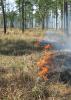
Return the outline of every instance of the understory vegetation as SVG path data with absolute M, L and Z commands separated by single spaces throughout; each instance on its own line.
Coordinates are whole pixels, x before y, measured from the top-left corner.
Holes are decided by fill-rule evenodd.
M 3 100 L 71 100 L 71 85 L 68 83 L 65 84 L 56 79 L 57 75 L 55 75 L 53 79 L 49 78 L 49 80 L 47 81 L 42 80 L 38 81 L 38 77 L 37 74 L 38 68 L 36 64 L 36 63 L 41 57 L 44 54 L 45 50 L 41 47 L 34 46 L 34 41 L 42 39 L 44 37 L 43 33 L 46 31 L 43 32 L 43 31 L 39 29 L 39 32 L 38 30 L 34 31 L 32 29 L 23 33 L 19 30 L 18 30 L 10 29 L 12 30 L 8 30 L 6 35 L 5 35 L 1 33 L 0 36 L 0 99 Z M 35 35 L 33 34 L 34 32 L 36 33 Z

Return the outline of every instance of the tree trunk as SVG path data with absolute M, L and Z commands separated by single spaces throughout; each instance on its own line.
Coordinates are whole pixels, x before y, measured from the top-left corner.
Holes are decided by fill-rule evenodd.
M 68 35 L 69 31 L 68 33 L 68 3 L 66 2 L 64 2 L 64 28 L 67 35 Z
M 20 0 L 19 0 L 19 15 L 21 10 L 20 9 L 21 9 L 20 6 Z
M 33 27 L 33 13 L 32 15 L 32 29 Z
M 48 30 L 48 15 L 46 18 L 46 27 Z
M 21 4 L 20 0 L 19 1 L 19 16 L 21 12 Z M 20 17 L 20 21 L 19 24 L 20 22 L 20 27 L 18 28 L 21 28 L 21 19 Z
M 63 9 L 61 9 L 61 30 L 63 30 Z
M 24 15 L 24 9 L 25 11 L 24 6 L 24 0 L 22 2 L 22 32 L 24 32 L 25 28 L 25 23 L 24 20 L 25 22 Z
M 43 16 L 42 21 L 42 31 L 45 27 L 45 20 Z
M 24 20 L 25 26 L 24 26 L 26 30 L 27 28 L 27 21 L 26 23 L 27 19 L 26 16 L 27 18 L 26 14 L 27 16 L 26 11 L 26 6 L 25 4 L 24 11 Z
M 57 0 L 56 3 L 56 31 L 58 27 L 58 21 L 57 23 L 58 19 L 58 13 L 57 4 Z
M 5 13 L 3 0 L 1 0 L 1 3 L 3 15 L 4 25 L 4 33 L 6 33 L 6 17 Z

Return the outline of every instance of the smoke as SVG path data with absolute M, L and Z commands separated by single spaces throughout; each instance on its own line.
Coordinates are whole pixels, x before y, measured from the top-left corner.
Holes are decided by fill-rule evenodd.
M 60 50 L 69 51 L 70 53 L 71 49 L 71 36 L 69 34 L 67 37 L 67 34 L 61 34 L 57 33 L 50 31 L 52 32 L 46 32 L 45 35 L 44 39 L 42 41 L 43 44 L 48 44 L 48 43 L 52 44 L 55 50 Z
M 64 49 L 70 50 L 71 52 L 71 36 L 66 36 L 68 37 L 64 38 L 65 42 L 64 40 Z

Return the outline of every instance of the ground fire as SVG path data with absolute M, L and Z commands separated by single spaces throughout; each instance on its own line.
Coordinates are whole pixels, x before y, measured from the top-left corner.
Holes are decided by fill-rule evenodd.
M 52 49 L 54 47 L 52 45 L 48 44 L 49 45 L 45 45 L 44 48 L 45 49 Z
M 46 75 L 48 72 L 49 71 L 48 66 L 50 66 L 52 64 L 52 60 L 53 52 L 45 51 L 45 53 L 43 57 L 37 62 L 37 66 L 39 67 L 40 71 L 38 72 L 38 76 L 44 79 L 44 80 L 48 80 L 47 76 Z M 48 44 L 49 45 L 47 45 L 44 47 L 46 51 L 46 49 L 51 49 L 52 47 L 52 46 Z

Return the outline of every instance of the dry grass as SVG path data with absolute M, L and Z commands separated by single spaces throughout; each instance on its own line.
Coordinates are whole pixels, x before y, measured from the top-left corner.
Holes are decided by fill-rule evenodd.
M 48 81 L 48 82 L 41 81 L 37 83 L 35 79 L 36 79 L 37 76 L 33 73 L 32 69 L 30 72 L 30 70 L 27 72 L 26 72 L 21 68 L 2 68 L 4 67 L 0 68 L 0 99 L 3 100 L 71 100 L 71 87 L 66 84 L 58 83 L 60 82 L 56 83 L 53 83 Z
M 20 30 L 16 29 L 13 29 L 9 30 L 9 28 L 6 35 L 2 34 L 0 34 L 0 100 L 71 100 L 71 86 L 66 85 L 68 84 L 59 83 L 55 83 L 48 81 L 46 82 L 42 80 L 38 82 L 37 81 L 37 67 L 36 63 L 40 56 L 44 54 L 44 51 L 40 49 L 42 48 L 34 47 L 33 45 L 33 41 L 37 40 L 35 39 L 41 39 L 44 35 L 42 34 L 46 32 L 41 30 L 39 28 L 39 32 L 38 29 L 30 30 L 27 31 L 27 29 L 23 34 Z M 33 35 L 36 34 L 35 36 Z

